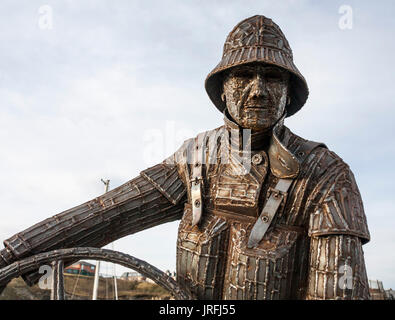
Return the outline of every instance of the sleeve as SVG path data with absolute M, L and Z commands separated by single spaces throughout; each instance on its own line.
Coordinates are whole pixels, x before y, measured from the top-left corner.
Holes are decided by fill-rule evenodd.
M 310 245 L 310 260 L 306 300 L 324 300 L 328 299 L 341 300 L 353 300 L 370 299 L 368 280 L 365 265 L 361 239 L 355 236 L 345 235 L 331 235 L 327 236 L 312 237 Z
M 362 201 L 354 176 L 349 167 L 339 158 L 335 154 L 330 152 L 330 162 L 325 172 L 319 180 L 310 197 L 311 210 L 308 233 L 310 237 L 310 253 L 309 270 L 306 299 L 369 299 L 369 289 L 362 246 L 370 240 L 370 235 L 368 229 Z
M 112 190 L 92 200 L 44 220 L 4 241 L 5 248 L 0 253 L 0 265 L 7 265 L 17 260 L 39 253 L 55 249 L 86 246 L 101 247 L 119 238 L 168 222 L 181 219 L 183 212 L 183 206 L 186 190 L 183 182 L 179 177 L 176 164 L 169 164 L 164 162 L 141 172 L 139 176 Z
M 367 243 L 370 239 L 366 218 L 360 193 L 353 174 L 346 164 L 338 159 L 330 168 L 320 180 L 312 193 L 310 202 L 313 207 L 310 215 L 309 228 L 309 236 L 314 237 L 326 235 L 352 235 L 360 238 L 363 244 Z

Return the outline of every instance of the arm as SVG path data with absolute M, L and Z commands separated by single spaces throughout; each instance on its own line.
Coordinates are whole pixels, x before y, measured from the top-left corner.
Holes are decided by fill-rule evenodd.
M 310 264 L 306 300 L 328 299 L 370 299 L 369 292 L 368 281 L 365 266 L 361 240 L 358 237 L 345 235 L 332 235 L 326 236 L 315 237 L 311 239 Z
M 370 299 L 369 290 L 362 245 L 369 241 L 370 237 L 361 197 L 353 175 L 348 166 L 339 158 L 335 159 L 326 172 L 319 180 L 310 197 L 311 210 L 309 227 L 310 245 L 310 253 L 309 272 L 306 299 Z
M 185 199 L 185 187 L 178 175 L 176 166 L 162 163 L 144 171 L 137 177 L 97 198 L 47 219 L 15 235 L 4 242 L 5 248 L 0 253 L 0 268 L 22 258 L 42 252 L 56 249 L 83 246 L 101 247 L 117 239 L 160 224 L 180 219 L 183 212 L 183 203 Z

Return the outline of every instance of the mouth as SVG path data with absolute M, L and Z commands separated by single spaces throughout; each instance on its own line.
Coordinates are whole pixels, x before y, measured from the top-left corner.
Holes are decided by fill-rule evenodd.
M 261 104 L 259 105 L 251 105 L 245 106 L 245 109 L 250 110 L 254 110 L 263 111 L 267 109 L 266 106 L 266 104 L 262 105 Z
M 268 108 L 269 104 L 269 99 L 261 99 L 258 101 L 250 101 L 245 104 L 245 109 L 252 110 L 258 110 L 262 111 Z

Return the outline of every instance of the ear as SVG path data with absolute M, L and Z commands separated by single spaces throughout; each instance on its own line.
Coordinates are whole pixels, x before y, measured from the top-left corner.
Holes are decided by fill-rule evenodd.
M 290 105 L 291 101 L 291 87 L 289 83 L 288 82 L 287 91 L 286 106 Z
M 222 72 L 220 76 L 221 77 L 220 80 L 222 84 L 221 85 L 222 92 L 220 98 L 221 96 L 221 100 L 226 103 L 225 88 L 225 84 L 228 77 L 228 71 L 226 70 Z

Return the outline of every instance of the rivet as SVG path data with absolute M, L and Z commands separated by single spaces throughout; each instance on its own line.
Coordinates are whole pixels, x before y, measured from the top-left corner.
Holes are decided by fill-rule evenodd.
M 252 160 L 253 163 L 257 165 L 261 163 L 263 159 L 262 155 L 258 153 L 258 154 L 253 155 Z
M 200 206 L 200 200 L 197 199 L 197 201 L 196 199 L 194 203 L 195 207 L 199 208 Z
M 269 221 L 269 217 L 267 215 L 263 215 L 265 216 L 262 216 L 262 220 L 265 224 L 266 223 Z

